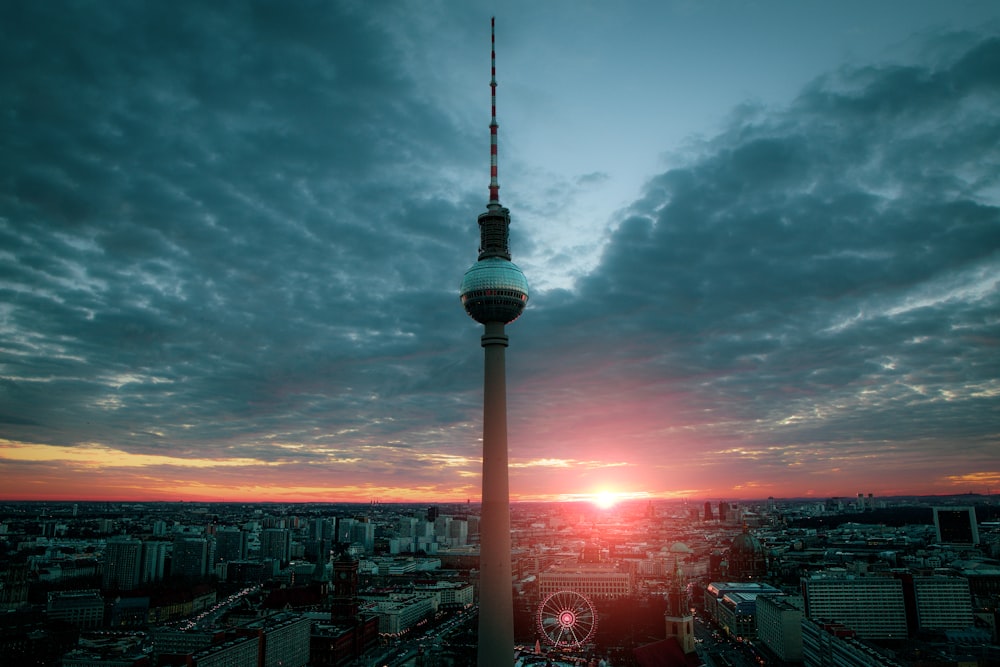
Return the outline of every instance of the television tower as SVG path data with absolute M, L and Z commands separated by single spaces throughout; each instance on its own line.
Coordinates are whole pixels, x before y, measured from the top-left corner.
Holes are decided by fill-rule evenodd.
M 510 259 L 509 244 L 510 212 L 500 204 L 498 194 L 495 41 L 495 19 L 491 19 L 491 67 L 490 180 L 487 210 L 478 216 L 480 239 L 478 261 L 465 272 L 461 287 L 461 300 L 467 313 L 485 327 L 481 340 L 485 358 L 484 387 L 482 499 L 480 529 L 480 580 L 478 642 L 478 667 L 494 665 L 508 667 L 512 664 L 514 647 L 506 405 L 505 354 L 508 341 L 504 326 L 522 314 L 528 299 L 528 285 L 523 273 Z

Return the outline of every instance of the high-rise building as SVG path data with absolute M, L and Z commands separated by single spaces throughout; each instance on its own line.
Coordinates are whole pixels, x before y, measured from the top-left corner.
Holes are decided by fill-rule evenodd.
M 902 582 L 895 578 L 876 576 L 857 577 L 841 575 L 826 576 L 817 575 L 802 580 L 806 617 L 818 621 L 839 623 L 856 632 L 859 637 L 867 639 L 903 639 L 908 635 Z
M 399 519 L 398 536 L 401 538 L 414 538 L 416 535 L 418 521 L 424 523 L 422 519 L 418 520 L 416 517 L 404 516 Z
M 434 522 L 434 535 L 442 541 L 449 536 L 450 525 L 453 519 L 453 517 L 445 515 L 439 515 Z
M 209 542 L 206 538 L 198 537 L 189 537 L 179 536 L 174 540 L 171 564 L 171 577 L 185 577 L 196 579 L 203 577 L 208 573 L 211 560 L 209 552 Z
M 332 540 L 334 531 L 334 527 L 329 519 L 320 517 L 310 519 L 309 526 L 309 538 L 315 540 Z
M 465 311 L 485 328 L 481 341 L 485 356 L 484 377 L 483 458 L 480 540 L 480 598 L 478 648 L 478 665 L 504 664 L 504 656 L 513 656 L 514 639 L 507 436 L 505 350 L 509 342 L 504 327 L 522 314 L 528 299 L 528 284 L 521 270 L 511 262 L 509 247 L 510 212 L 499 201 L 496 101 L 495 24 L 491 19 L 491 66 L 490 181 L 487 211 L 478 216 L 480 239 L 478 260 L 464 275 L 460 292 Z
M 350 539 L 350 543 L 361 545 L 366 553 L 372 553 L 374 550 L 375 524 L 367 521 L 360 521 L 354 523 L 351 528 Z
M 260 535 L 260 557 L 262 560 L 271 559 L 284 563 L 288 562 L 290 558 L 291 544 L 291 534 L 287 529 L 279 528 L 270 528 L 262 531 Z
M 141 582 L 145 584 L 151 582 L 162 581 L 164 577 L 166 557 L 168 543 L 164 541 L 143 541 L 142 547 Z
M 968 546 L 978 545 L 980 541 L 978 531 L 978 526 L 975 513 L 975 507 L 933 507 L 933 515 L 937 541 L 941 544 Z
M 449 524 L 448 541 L 449 545 L 454 546 L 462 546 L 468 544 L 468 523 L 466 520 L 456 519 Z
M 787 662 L 802 662 L 802 610 L 792 604 L 783 596 L 757 596 L 756 612 L 757 636 L 780 660 Z
M 141 581 L 142 553 L 142 543 L 139 539 L 127 538 L 116 538 L 108 541 L 104 553 L 102 580 L 102 589 L 109 590 L 127 591 L 137 588 Z
M 354 518 L 342 517 L 338 517 L 336 525 L 336 541 L 343 544 L 351 544 L 351 531 L 353 526 L 356 521 Z
M 968 580 L 962 577 L 939 575 L 941 576 L 914 577 L 913 582 L 918 627 L 922 630 L 962 630 L 973 626 L 974 622 L 971 596 Z
M 215 536 L 216 543 L 215 562 L 223 562 L 243 560 L 247 559 L 248 539 L 248 534 L 244 531 L 236 527 L 225 527 L 217 529 Z

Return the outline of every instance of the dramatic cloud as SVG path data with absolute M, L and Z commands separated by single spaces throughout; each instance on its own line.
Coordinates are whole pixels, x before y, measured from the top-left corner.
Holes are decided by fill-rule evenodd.
M 0 100 L 0 461 L 9 497 L 238 497 L 269 499 L 478 498 L 482 360 L 478 327 L 460 311 L 456 285 L 476 254 L 475 217 L 486 207 L 486 14 L 435 7 L 418 13 L 403 5 L 379 13 L 349 4 L 193 3 L 180 7 L 122 3 L 40 3 L 0 8 Z M 599 226 L 534 225 L 624 177 L 613 159 L 550 178 L 516 132 L 502 198 L 514 213 L 513 252 L 535 289 L 525 317 L 508 327 L 512 492 L 519 497 L 570 497 L 604 488 L 629 494 L 731 496 L 976 491 L 1000 478 L 994 455 L 1000 440 L 1000 80 L 1000 37 L 939 30 L 924 37 L 925 53 L 907 63 L 846 66 L 813 80 L 790 104 L 745 103 L 715 134 L 689 142 L 666 171 L 632 187 L 642 195 Z M 645 137 L 650 154 L 676 149 L 669 138 Z M 511 98 L 531 100 L 531 85 L 514 83 Z M 578 116 L 588 112 L 573 99 L 564 105 Z
M 539 306 L 523 326 L 553 327 L 559 321 L 575 323 L 561 336 L 537 336 L 553 345 L 537 352 L 553 382 L 541 381 L 536 394 L 524 397 L 524 405 L 544 405 L 539 422 L 552 415 L 552 399 L 560 404 L 549 439 L 566 446 L 625 448 L 636 461 L 660 462 L 664 475 L 677 468 L 699 488 L 725 487 L 758 478 L 778 492 L 791 468 L 827 489 L 853 484 L 876 485 L 880 492 L 910 488 L 918 470 L 930 488 L 941 473 L 994 466 L 998 435 L 1000 282 L 1000 84 L 994 74 L 1000 64 L 1000 38 L 981 40 L 953 62 L 849 69 L 816 80 L 783 112 L 744 108 L 725 133 L 706 143 L 700 158 L 653 179 L 614 232 L 598 268 L 570 295 Z M 543 431 L 531 420 L 520 435 L 526 441 Z M 566 358 L 579 362 L 567 385 Z M 899 482 L 884 479 L 888 470 L 899 473 Z M 566 429 L 575 413 L 580 429 Z M 690 471 L 692 457 L 705 472 Z

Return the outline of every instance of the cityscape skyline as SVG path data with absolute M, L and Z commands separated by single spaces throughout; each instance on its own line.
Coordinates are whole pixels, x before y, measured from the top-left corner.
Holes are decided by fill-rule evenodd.
M 514 4 L 497 18 L 502 53 L 503 202 L 512 212 L 517 262 L 531 278 L 532 300 L 510 349 L 508 395 L 511 500 L 832 497 L 988 493 L 1000 483 L 996 453 L 1000 438 L 1000 197 L 996 65 L 1000 60 L 1000 11 L 986 3 L 840 3 L 837 7 L 675 2 L 609 8 L 587 3 Z M 477 326 L 461 312 L 457 290 L 478 236 L 474 222 L 487 191 L 485 7 L 398 3 L 388 8 L 186 4 L 182 9 L 78 4 L 0 9 L 4 150 L 0 212 L 4 278 L 0 285 L 0 469 L 3 500 L 479 501 L 482 385 Z

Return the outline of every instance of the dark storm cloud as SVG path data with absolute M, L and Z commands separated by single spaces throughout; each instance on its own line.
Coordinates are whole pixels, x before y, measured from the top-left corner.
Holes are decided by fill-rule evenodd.
M 784 446 L 822 454 L 897 442 L 896 457 L 962 442 L 970 466 L 988 470 L 1000 432 L 998 338 L 1000 247 L 1000 38 L 969 43 L 961 56 L 942 63 L 845 69 L 814 81 L 785 111 L 739 108 L 726 132 L 701 146 L 700 157 L 652 179 L 611 236 L 598 268 L 579 283 L 576 291 L 539 295 L 522 328 L 549 333 L 533 339 L 533 348 L 546 345 L 547 373 L 567 358 L 592 367 L 576 390 L 589 401 L 612 401 L 624 391 L 635 400 L 653 400 L 661 391 L 663 410 L 680 410 L 679 423 L 703 425 L 724 415 L 725 426 L 704 427 L 703 436 L 718 435 L 758 448 L 762 466 L 785 464 Z M 649 438 L 646 447 L 672 449 L 674 440 Z M 579 398 L 557 388 L 568 404 Z
M 463 39 L 486 25 L 473 10 L 366 9 L 349 3 L 64 3 L 7 3 L 0 8 L 0 406 L 0 439 L 172 457 L 237 460 L 218 476 L 226 484 L 275 478 L 273 468 L 243 469 L 242 459 L 283 463 L 296 482 L 319 489 L 366 482 L 415 487 L 435 481 L 454 490 L 475 474 L 481 412 L 479 331 L 458 307 L 457 285 L 476 249 L 475 217 L 486 203 L 486 118 L 471 131 L 455 90 Z M 651 179 L 609 236 L 599 265 L 568 289 L 534 291 L 525 317 L 510 327 L 511 452 L 522 480 L 539 474 L 534 459 L 583 462 L 594 479 L 636 466 L 659 470 L 665 459 L 692 465 L 685 488 L 711 488 L 721 460 L 746 462 L 730 476 L 776 475 L 790 465 L 814 474 L 878 449 L 898 468 L 940 472 L 946 446 L 961 443 L 965 471 L 986 470 L 998 439 L 1000 191 L 1000 41 L 953 34 L 934 38 L 934 54 L 915 64 L 856 67 L 818 78 L 785 110 L 741 106 L 723 133 L 697 146 L 690 159 Z M 581 175 L 540 179 L 535 198 L 510 196 L 514 260 L 551 243 L 517 218 L 558 218 L 579 195 L 621 176 L 587 166 Z M 582 255 L 582 236 L 554 246 L 553 258 Z M 432 54 L 418 48 L 428 33 L 448 45 Z M 527 163 L 528 178 L 548 169 Z
M 172 5 L 117 3 L 24 4 L 4 6 L 1 97 L 8 101 L 0 125 L 4 154 L 0 220 L 6 353 L 3 402 L 29 430 L 12 429 L 5 435 L 65 444 L 97 438 L 138 449 L 163 446 L 150 432 L 197 447 L 241 437 L 248 431 L 303 433 L 332 421 L 367 428 L 387 397 L 402 416 L 422 411 L 453 363 L 438 363 L 462 328 L 454 297 L 455 268 L 466 264 L 475 231 L 462 223 L 477 206 L 436 195 L 445 186 L 430 176 L 432 162 L 462 163 L 457 134 L 437 111 L 412 99 L 413 90 L 384 31 L 347 5 L 301 5 L 294 12 L 274 3 L 196 3 Z

